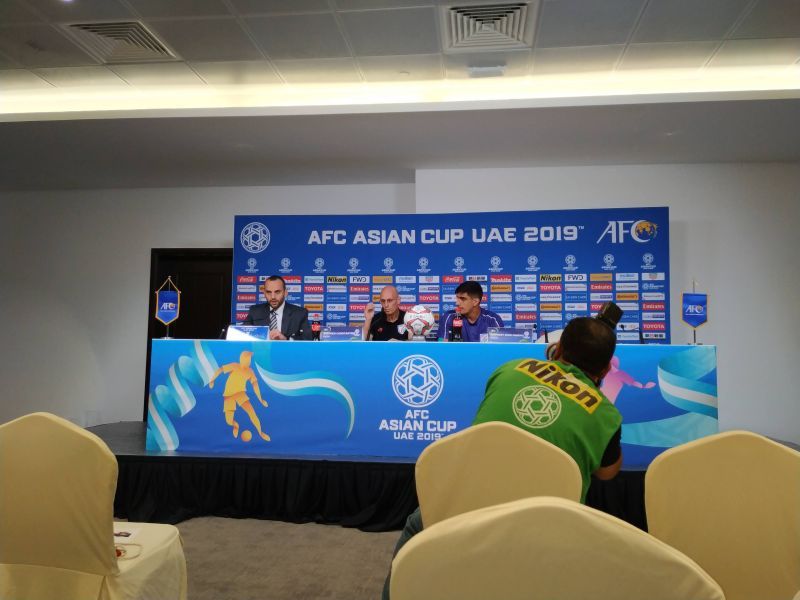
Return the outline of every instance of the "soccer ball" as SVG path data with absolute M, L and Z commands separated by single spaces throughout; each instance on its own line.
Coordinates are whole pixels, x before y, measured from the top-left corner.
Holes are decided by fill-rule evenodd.
M 243 442 L 247 442 L 251 441 L 252 437 L 252 433 L 248 430 L 246 429 L 241 432 L 240 438 Z
M 413 333 L 414 337 L 422 337 L 431 330 L 435 322 L 432 312 L 425 305 L 417 305 L 412 307 L 405 313 L 404 320 L 405 327 Z

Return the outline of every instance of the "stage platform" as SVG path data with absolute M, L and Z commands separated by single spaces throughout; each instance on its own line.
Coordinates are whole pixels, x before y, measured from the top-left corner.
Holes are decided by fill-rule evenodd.
M 397 459 L 369 457 L 348 457 L 345 461 L 333 456 L 278 457 L 239 455 L 205 455 L 175 451 L 169 452 L 150 452 L 145 449 L 146 422 L 121 422 L 87 428 L 106 442 L 120 464 L 114 510 L 115 517 L 144 522 L 178 523 L 187 519 L 203 516 L 268 519 L 299 523 L 308 522 L 336 524 L 368 531 L 385 531 L 401 529 L 407 516 L 417 505 L 414 481 L 414 464 Z M 586 503 L 646 530 L 644 503 L 644 471 L 623 471 L 612 481 L 593 480 Z

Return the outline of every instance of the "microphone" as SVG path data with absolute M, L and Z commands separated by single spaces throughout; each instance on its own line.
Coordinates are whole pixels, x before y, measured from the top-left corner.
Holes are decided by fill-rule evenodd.
M 227 330 L 227 326 L 223 326 L 219 334 L 217 339 L 225 339 L 226 337 Z

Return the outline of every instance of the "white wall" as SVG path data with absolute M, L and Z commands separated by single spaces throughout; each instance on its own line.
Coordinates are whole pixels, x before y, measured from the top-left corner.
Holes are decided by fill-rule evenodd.
M 800 165 L 681 165 L 418 171 L 416 179 L 417 212 L 437 212 L 653 206 L 670 206 L 672 341 L 677 344 L 691 341 L 691 330 L 680 321 L 680 292 L 690 290 L 693 277 L 700 281 L 700 290 L 710 293 L 710 322 L 699 330 L 699 341 L 718 346 L 719 413 L 721 429 L 745 428 L 793 442 L 800 442 L 800 395 L 797 391 L 800 356 L 800 270 L 797 258 L 800 235 Z
M 150 253 L 152 247 L 230 247 L 234 214 L 304 214 L 478 211 L 670 205 L 673 342 L 688 342 L 691 332 L 680 323 L 678 298 L 694 276 L 711 295 L 711 323 L 701 329 L 701 341 L 719 346 L 720 419 L 723 428 L 743 427 L 800 444 L 800 403 L 792 373 L 800 356 L 800 326 L 796 317 L 800 287 L 796 255 L 800 225 L 800 168 L 796 165 L 642 166 L 418 171 L 415 185 L 305 186 L 273 188 L 221 188 L 0 194 L 0 314 L 4 315 L 1 342 L 0 380 L 5 396 L 0 404 L 0 422 L 34 410 L 48 410 L 85 424 L 140 419 L 144 385 Z
M 1 336 L 0 385 L 5 394 L 0 405 L 0 423 L 37 409 L 49 411 L 83 424 L 141 419 L 143 402 L 149 291 L 150 249 L 156 247 L 232 247 L 233 216 L 239 214 L 397 213 L 414 211 L 413 184 L 396 185 L 306 186 L 261 188 L 154 189 L 0 194 L 0 313 L 4 316 Z

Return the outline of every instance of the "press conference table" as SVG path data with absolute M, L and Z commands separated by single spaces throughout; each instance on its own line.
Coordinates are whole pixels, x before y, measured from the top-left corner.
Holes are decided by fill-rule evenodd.
M 337 460 L 413 462 L 431 441 L 469 426 L 481 400 L 487 378 L 499 365 L 516 358 L 544 358 L 545 344 L 530 344 L 389 342 L 246 342 L 195 340 L 153 340 L 147 440 L 147 451 Z M 613 368 L 602 388 L 623 414 L 623 449 L 626 467 L 643 468 L 664 449 L 717 431 L 715 346 L 618 345 Z M 234 372 L 247 374 L 249 368 L 268 407 L 261 406 L 252 384 L 225 389 Z M 226 421 L 225 408 L 233 412 L 239 431 Z M 220 367 L 225 367 L 212 388 L 207 384 Z M 268 442 L 259 435 L 258 426 L 269 438 Z M 223 398 L 237 390 L 233 400 Z

